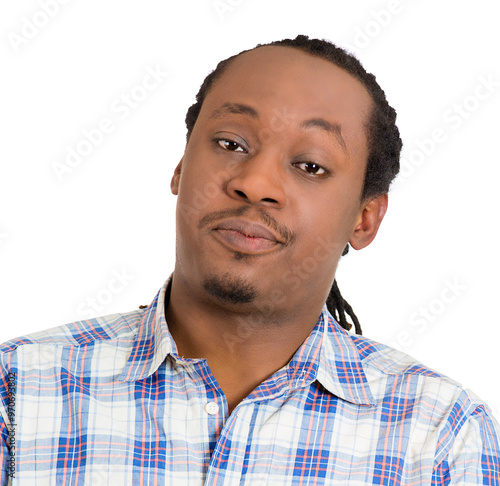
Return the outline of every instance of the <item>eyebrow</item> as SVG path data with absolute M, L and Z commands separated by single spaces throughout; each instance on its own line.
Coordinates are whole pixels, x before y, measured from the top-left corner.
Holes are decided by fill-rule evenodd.
M 313 118 L 303 121 L 299 126 L 299 128 L 304 129 L 315 128 L 319 128 L 333 135 L 342 148 L 347 152 L 347 147 L 344 139 L 342 136 L 340 123 L 332 123 L 322 118 Z M 210 114 L 209 118 L 214 119 L 221 118 L 228 114 L 238 114 L 250 116 L 252 118 L 259 119 L 259 115 L 257 111 L 249 105 L 237 103 L 227 102 L 220 107 L 216 109 Z
M 243 104 L 226 102 L 220 107 L 215 110 L 210 114 L 209 118 L 220 118 L 227 114 L 240 114 L 249 116 L 255 119 L 259 118 L 257 111 L 253 108 L 247 105 Z
M 303 129 L 314 128 L 319 128 L 324 130 L 329 133 L 333 134 L 336 139 L 345 151 L 347 151 L 346 144 L 342 136 L 341 130 L 341 126 L 336 123 L 332 123 L 322 118 L 314 118 L 302 122 L 299 127 Z

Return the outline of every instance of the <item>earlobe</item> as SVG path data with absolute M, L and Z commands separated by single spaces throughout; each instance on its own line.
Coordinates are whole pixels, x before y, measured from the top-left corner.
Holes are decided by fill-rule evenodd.
M 358 215 L 351 238 L 349 242 L 352 247 L 357 250 L 364 248 L 372 242 L 376 235 L 387 210 L 388 204 L 388 194 L 383 194 L 385 195 L 378 196 L 366 202 L 362 207 Z
M 179 162 L 174 171 L 174 173 L 171 180 L 171 190 L 172 194 L 177 195 L 178 195 L 180 180 L 182 164 L 183 159 L 181 158 L 180 162 Z

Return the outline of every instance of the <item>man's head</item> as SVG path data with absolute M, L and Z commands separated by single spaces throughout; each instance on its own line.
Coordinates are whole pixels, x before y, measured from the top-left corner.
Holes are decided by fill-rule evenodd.
M 384 93 L 354 58 L 330 44 L 301 36 L 293 41 L 283 41 L 249 50 L 220 63 L 215 71 L 207 77 L 187 115 L 188 141 L 184 155 L 172 178 L 172 192 L 178 196 L 177 215 L 177 254 L 174 275 L 200 299 L 232 312 L 266 311 L 268 320 L 286 318 L 287 311 L 296 316 L 304 308 L 321 306 L 328 297 L 339 259 L 348 243 L 356 249 L 364 248 L 373 240 L 386 210 L 388 186 L 398 170 L 401 144 L 395 122 L 395 112 L 386 102 Z M 264 235 L 254 223 L 259 223 L 272 235 Z
M 387 193 L 391 183 L 399 171 L 399 160 L 402 143 L 396 123 L 396 112 L 388 103 L 384 92 L 377 82 L 374 75 L 366 71 L 358 60 L 344 50 L 327 41 L 316 39 L 310 39 L 306 36 L 300 35 L 293 39 L 286 39 L 266 44 L 259 44 L 256 48 L 268 45 L 293 47 L 326 60 L 340 67 L 362 82 L 373 100 L 373 110 L 366 124 L 369 149 L 362 199 Z M 246 51 L 242 52 L 220 62 L 215 69 L 205 78 L 196 97 L 196 101 L 189 109 L 186 115 L 187 139 L 188 140 L 198 117 L 202 104 L 211 87 L 224 72 L 231 62 Z

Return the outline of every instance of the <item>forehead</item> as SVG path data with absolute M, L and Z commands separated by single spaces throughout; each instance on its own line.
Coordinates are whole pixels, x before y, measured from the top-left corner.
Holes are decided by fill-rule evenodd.
M 343 136 L 353 148 L 366 149 L 366 139 L 365 126 L 372 109 L 372 100 L 364 85 L 352 75 L 328 60 L 307 53 L 295 48 L 280 46 L 265 46 L 244 53 L 233 59 L 208 92 L 199 115 L 199 120 L 208 119 L 215 110 L 228 103 L 247 105 L 255 108 L 259 115 L 268 120 L 281 114 L 286 114 L 289 120 L 294 118 L 297 124 L 306 119 L 320 118 L 341 126 Z

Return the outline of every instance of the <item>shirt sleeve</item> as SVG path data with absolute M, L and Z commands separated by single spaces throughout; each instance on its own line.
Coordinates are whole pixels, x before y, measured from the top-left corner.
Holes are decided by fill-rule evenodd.
M 483 485 L 500 486 L 500 426 L 487 407 L 481 405 L 476 407 L 468 417 L 457 421 L 457 416 L 454 416 L 452 421 L 448 416 L 449 429 L 447 434 L 441 438 L 443 443 L 448 443 L 447 451 L 434 469 L 432 486 L 459 485 Z

